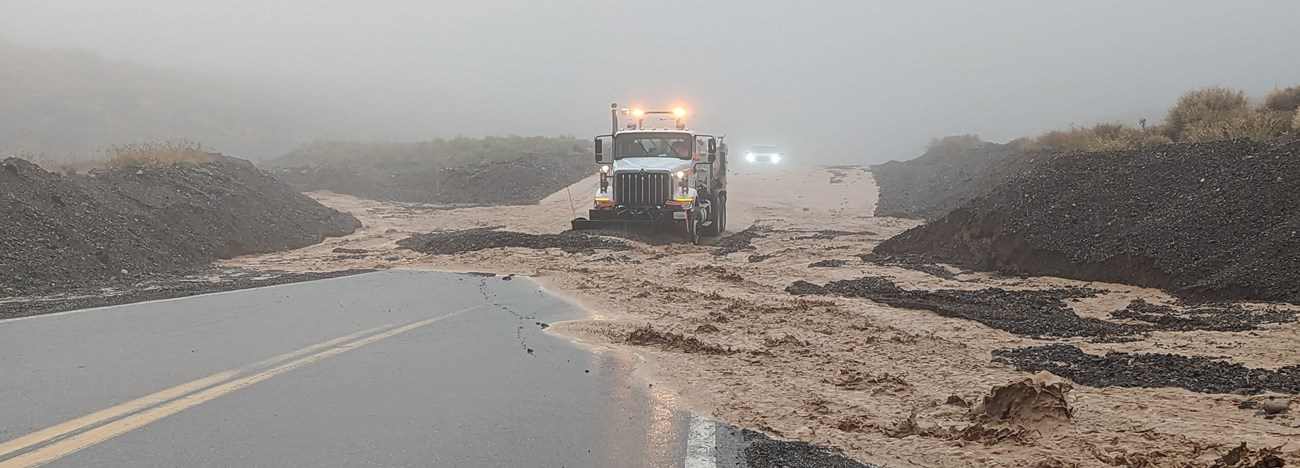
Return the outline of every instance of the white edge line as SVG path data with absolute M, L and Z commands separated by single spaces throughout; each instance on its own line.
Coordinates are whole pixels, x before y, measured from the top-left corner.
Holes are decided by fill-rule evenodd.
M 717 422 L 692 414 L 687 440 L 686 457 L 684 464 L 684 468 L 716 468 L 717 464 L 716 455 L 716 436 Z

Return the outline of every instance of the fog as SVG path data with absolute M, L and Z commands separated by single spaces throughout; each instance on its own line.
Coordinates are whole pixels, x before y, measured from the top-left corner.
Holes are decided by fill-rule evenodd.
M 721 1 L 447 1 L 237 0 L 218 2 L 159 0 L 5 0 L 0 8 L 0 38 L 19 45 L 83 49 L 114 59 L 191 72 L 253 86 L 333 109 L 324 119 L 338 124 L 322 138 L 408 140 L 461 135 L 593 135 L 608 131 L 608 104 L 689 108 L 693 128 L 727 134 L 733 144 L 773 143 L 785 146 L 790 157 L 823 162 L 874 162 L 915 157 L 931 137 L 968 132 L 996 142 L 1069 125 L 1144 117 L 1156 122 L 1182 91 L 1212 83 L 1241 88 L 1257 98 L 1277 86 L 1300 83 L 1295 34 L 1300 1 L 1155 1 L 813 2 Z

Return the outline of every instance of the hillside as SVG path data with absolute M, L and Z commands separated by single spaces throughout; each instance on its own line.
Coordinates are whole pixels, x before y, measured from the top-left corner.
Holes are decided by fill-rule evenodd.
M 268 92 L 240 88 L 216 78 L 193 75 L 126 62 L 110 61 L 86 52 L 29 48 L 0 41 L 0 108 L 0 154 L 32 153 L 55 159 L 85 155 L 105 146 L 143 140 L 181 138 L 198 141 L 253 160 L 281 153 L 317 134 L 316 110 Z
M 590 142 L 570 137 L 528 137 L 511 136 L 474 139 L 462 137 L 407 143 L 318 142 L 299 147 L 286 155 L 262 163 L 279 177 L 302 191 L 326 190 L 377 200 L 424 203 L 505 204 L 531 204 L 593 173 L 596 167 L 590 156 Z

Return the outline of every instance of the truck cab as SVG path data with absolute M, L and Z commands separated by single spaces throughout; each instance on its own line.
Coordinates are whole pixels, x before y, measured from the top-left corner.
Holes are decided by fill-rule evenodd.
M 619 129 L 617 113 L 614 118 L 616 132 L 595 138 L 595 149 L 600 181 L 588 218 L 574 219 L 573 229 L 611 229 L 626 230 L 629 226 L 640 225 L 678 230 L 689 242 L 698 243 L 700 236 L 716 236 L 725 229 L 726 180 L 726 146 L 719 137 L 687 129 L 683 121 L 686 113 L 679 108 L 672 111 L 624 111 L 624 115 L 632 116 L 625 127 Z M 646 128 L 645 117 L 665 114 L 676 122 L 671 126 Z

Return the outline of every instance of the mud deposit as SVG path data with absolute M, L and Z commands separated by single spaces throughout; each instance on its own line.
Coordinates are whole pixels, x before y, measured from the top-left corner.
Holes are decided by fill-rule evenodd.
M 76 288 L 90 284 L 127 285 L 204 266 L 215 260 L 301 247 L 321 242 L 325 237 L 347 235 L 361 226 L 357 218 L 322 205 L 244 161 L 217 155 L 215 162 L 106 169 L 75 176 L 56 176 L 24 160 L 11 158 L 0 163 L 0 265 L 0 296 L 29 295 Z
M 398 245 L 402 248 L 429 254 L 450 255 L 496 248 L 515 247 L 534 249 L 542 249 L 557 248 L 569 253 L 593 253 L 597 250 L 610 250 L 619 251 L 632 249 L 630 245 L 623 241 L 573 232 L 566 232 L 559 234 L 532 234 L 498 230 L 499 226 L 443 232 L 420 234 L 398 241 Z
M 349 270 L 322 272 L 290 272 L 213 267 L 196 270 L 188 274 L 153 278 L 134 284 L 114 286 L 108 283 L 97 285 L 90 284 L 63 290 L 56 294 L 40 296 L 17 296 L 0 299 L 0 319 L 134 303 L 139 302 L 183 297 L 220 292 L 324 279 L 363 273 L 372 270 Z
M 1236 363 L 1226 362 L 1207 357 L 1191 357 L 1173 354 L 1133 354 L 1114 352 L 1099 356 L 1085 353 L 1077 347 L 1061 344 L 1041 346 L 998 350 L 994 351 L 994 359 L 1014 365 L 1019 370 L 1034 372 L 1044 371 L 1073 380 L 1081 384 L 1096 387 L 1177 387 L 1197 392 L 1214 393 L 1254 394 L 1270 391 L 1286 393 L 1300 393 L 1300 364 L 1276 369 L 1252 369 Z
M 1300 141 L 1269 143 L 1235 140 L 1206 143 L 1167 145 L 1149 149 L 1058 156 L 1037 165 L 1033 171 L 967 203 L 942 218 L 894 237 L 874 249 L 881 254 L 927 254 L 940 261 L 1017 274 L 1054 276 L 1160 288 L 1185 297 L 1216 300 L 1235 299 L 1300 302 L 1300 220 L 1295 211 L 1300 202 Z
M 651 325 L 645 325 L 632 331 L 626 338 L 627 344 L 642 346 L 652 346 L 666 350 L 690 353 L 712 354 L 717 355 L 734 353 L 732 349 L 704 342 L 694 337 L 689 337 L 681 334 L 654 329 Z

